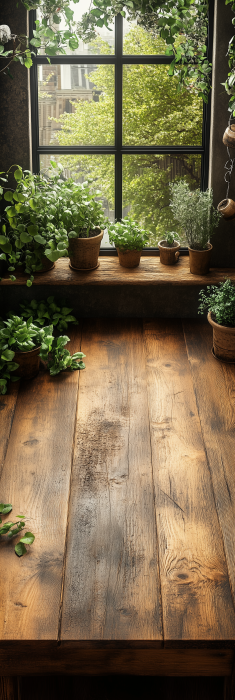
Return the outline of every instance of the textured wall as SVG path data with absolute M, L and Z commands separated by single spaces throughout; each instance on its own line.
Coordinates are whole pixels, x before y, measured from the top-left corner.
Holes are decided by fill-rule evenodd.
M 18 63 L 11 63 L 10 70 L 14 80 L 0 72 L 0 90 L 1 98 L 0 121 L 0 135 L 1 171 L 6 171 L 13 164 L 19 164 L 25 169 L 30 169 L 29 124 L 29 100 L 28 75 L 29 71 Z M 20 0 L 19 0 L 17 9 L 17 0 L 0 0 L 0 24 L 8 24 L 13 34 L 18 34 L 27 35 L 27 13 Z M 3 59 L 0 62 L 0 69 L 4 64 Z M 5 44 L 5 49 L 9 49 L 9 44 Z
M 223 178 L 225 173 L 224 166 L 227 159 L 228 159 L 227 150 L 222 141 L 223 134 L 228 123 L 229 114 L 228 109 L 228 103 L 229 99 L 221 83 L 225 82 L 228 72 L 228 59 L 226 55 L 228 48 L 228 43 L 234 33 L 235 29 L 232 24 L 232 19 L 234 15 L 231 11 L 230 6 L 225 6 L 225 0 L 215 0 L 214 43 L 213 68 L 212 85 L 213 83 L 212 100 L 212 112 L 211 133 L 210 156 L 210 175 L 209 184 L 213 189 L 215 206 L 226 197 L 226 185 Z M 213 249 L 212 265 L 220 267 L 227 266 L 235 266 L 235 220 L 231 222 L 227 222 L 222 218 L 219 227 L 212 239 Z M 232 180 L 230 192 L 230 197 L 235 200 L 235 174 Z M 232 157 L 235 157 L 234 149 L 232 149 Z

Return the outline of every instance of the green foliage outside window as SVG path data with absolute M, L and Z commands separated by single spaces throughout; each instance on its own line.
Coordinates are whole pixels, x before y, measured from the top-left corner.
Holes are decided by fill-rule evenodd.
M 123 142 L 128 145 L 200 145 L 202 129 L 202 100 L 189 89 L 179 95 L 177 91 L 177 78 L 169 78 L 166 65 L 123 65 Z M 151 154 L 123 155 L 123 207 L 130 207 L 129 214 L 142 227 L 151 233 L 149 245 L 156 245 L 165 229 L 174 228 L 174 221 L 169 206 L 169 182 L 174 175 L 174 179 L 186 179 L 192 189 L 200 187 L 200 165 L 201 157 L 197 155 L 174 154 L 167 158 L 161 155 Z M 113 65 L 100 65 L 89 77 L 101 94 L 98 102 L 81 100 L 73 103 L 74 113 L 61 115 L 58 121 L 61 125 L 61 130 L 56 131 L 59 144 L 64 146 L 89 144 L 106 145 L 113 142 L 114 115 L 113 80 Z M 75 179 L 91 177 L 95 187 L 99 186 L 111 209 L 114 209 L 114 192 L 113 157 L 98 155 L 68 155 L 58 157 L 61 163 Z M 163 40 L 153 37 L 141 27 L 133 27 L 124 40 L 124 53 L 156 53 L 162 50 Z M 110 47 L 104 42 L 97 39 L 96 43 L 101 53 L 110 53 Z M 178 170 L 178 175 L 173 173 Z

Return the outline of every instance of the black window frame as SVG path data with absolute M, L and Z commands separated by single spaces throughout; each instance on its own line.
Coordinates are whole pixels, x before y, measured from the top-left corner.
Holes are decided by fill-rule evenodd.
M 205 191 L 208 186 L 211 106 L 211 96 L 209 96 L 208 104 L 203 104 L 202 146 L 126 146 L 122 144 L 122 101 L 123 65 L 131 64 L 146 65 L 152 64 L 159 65 L 169 65 L 173 59 L 169 56 L 163 55 L 131 55 L 123 54 L 123 17 L 119 13 L 115 19 L 115 53 L 107 55 L 95 55 L 91 54 L 77 55 L 58 55 L 50 58 L 51 65 L 73 65 L 106 64 L 115 66 L 115 140 L 113 146 L 39 146 L 39 139 L 38 78 L 38 65 L 48 65 L 47 56 L 38 54 L 33 59 L 33 65 L 30 70 L 31 113 L 32 135 L 32 167 L 34 173 L 40 173 L 40 155 L 45 154 L 53 155 L 78 154 L 95 154 L 114 155 L 115 161 L 115 219 L 120 220 L 122 216 L 122 156 L 129 154 L 158 154 L 167 155 L 184 153 L 185 154 L 201 154 L 201 190 Z M 214 9 L 214 0 L 210 0 L 209 6 L 207 48 L 207 59 L 212 64 Z M 29 11 L 29 36 L 32 37 L 36 18 L 36 11 Z M 103 255 L 117 255 L 116 250 L 104 247 L 99 251 Z M 160 254 L 157 248 L 146 248 L 143 252 L 147 255 Z M 183 254 L 188 254 L 188 248 L 181 248 Z

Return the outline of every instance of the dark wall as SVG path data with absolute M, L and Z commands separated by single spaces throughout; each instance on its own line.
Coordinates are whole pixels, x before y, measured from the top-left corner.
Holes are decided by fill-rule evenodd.
M 225 171 L 224 166 L 228 158 L 227 150 L 222 141 L 223 134 L 228 124 L 229 113 L 228 108 L 229 97 L 221 83 L 225 82 L 228 72 L 228 59 L 226 55 L 228 48 L 228 43 L 235 32 L 235 28 L 232 24 L 233 13 L 230 6 L 225 6 L 225 0 L 215 0 L 214 43 L 213 68 L 212 83 L 213 87 L 212 94 L 212 109 L 211 132 L 210 155 L 210 171 L 209 186 L 213 188 L 215 206 L 226 197 L 226 185 L 224 181 L 224 175 Z M 218 228 L 212 240 L 213 248 L 212 265 L 220 267 L 227 266 L 235 266 L 235 221 L 227 222 L 222 218 Z M 235 174 L 232 179 L 229 197 L 235 201 Z M 233 159 L 235 156 L 234 148 L 231 151 Z
M 7 171 L 12 164 L 20 164 L 25 170 L 30 168 L 29 120 L 29 106 L 28 69 L 18 63 L 11 63 L 10 70 L 13 80 L 2 72 L 0 74 L 0 93 L 1 97 L 0 114 L 0 135 L 1 171 Z M 20 0 L 19 0 L 17 9 L 17 0 L 0 0 L 0 24 L 6 24 L 10 27 L 12 34 L 23 35 L 27 35 L 27 13 Z M 0 60 L 0 69 L 2 69 L 5 63 L 3 59 Z M 5 44 L 5 50 L 10 49 L 10 44 Z

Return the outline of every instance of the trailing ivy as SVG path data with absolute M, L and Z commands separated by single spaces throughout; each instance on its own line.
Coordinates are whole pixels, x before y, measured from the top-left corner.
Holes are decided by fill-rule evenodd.
M 10 521 L 5 522 L 2 525 L 2 520 L 1 515 L 5 516 L 12 511 L 12 505 L 8 504 L 0 503 L 0 537 L 5 536 L 11 539 L 22 531 L 25 527 L 25 515 L 18 515 L 15 517 L 20 519 L 16 522 Z M 26 532 L 23 536 L 15 546 L 15 552 L 19 558 L 28 552 L 25 545 L 30 545 L 34 543 L 35 537 L 32 532 Z

